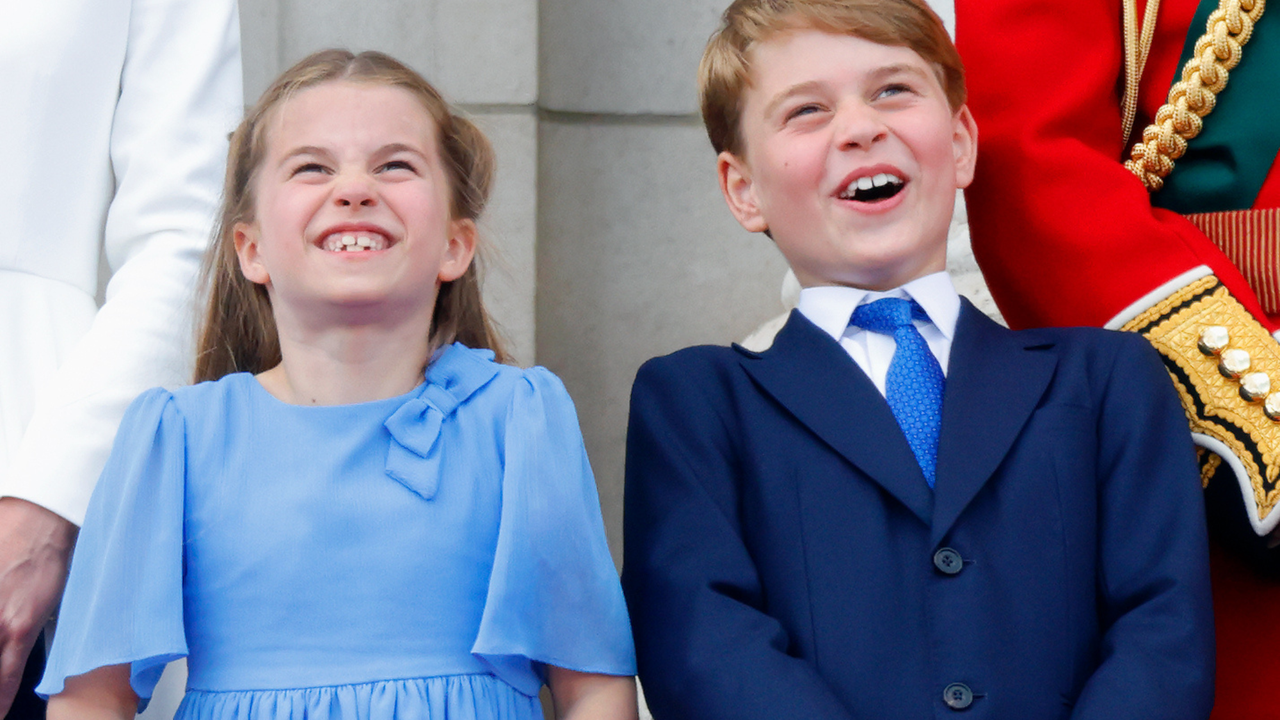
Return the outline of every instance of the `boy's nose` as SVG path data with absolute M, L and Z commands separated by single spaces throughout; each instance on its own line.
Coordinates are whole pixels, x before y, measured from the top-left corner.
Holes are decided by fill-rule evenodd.
M 837 114 L 836 139 L 841 149 L 868 149 L 874 144 L 886 138 L 889 131 L 877 111 L 864 105 L 859 104 L 844 107 Z

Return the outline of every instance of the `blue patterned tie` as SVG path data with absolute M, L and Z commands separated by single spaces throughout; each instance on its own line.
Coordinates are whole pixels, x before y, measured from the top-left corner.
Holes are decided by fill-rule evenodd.
M 896 298 L 886 298 L 856 307 L 849 324 L 879 334 L 892 335 L 897 346 L 887 372 L 885 394 L 889 407 L 903 432 L 930 487 L 934 486 L 944 384 L 945 380 L 940 366 L 923 337 L 913 324 L 913 319 L 928 321 L 928 316 L 915 301 Z

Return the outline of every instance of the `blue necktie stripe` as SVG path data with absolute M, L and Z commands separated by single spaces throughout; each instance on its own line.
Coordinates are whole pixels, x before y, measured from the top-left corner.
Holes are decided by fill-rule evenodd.
M 913 323 L 913 319 L 928 320 L 928 316 L 916 302 L 898 298 L 886 298 L 856 307 L 849 324 L 880 334 L 892 335 L 897 346 L 886 375 L 885 397 L 930 487 L 934 487 L 942 401 L 945 380 L 940 365 L 930 350 L 927 343 Z

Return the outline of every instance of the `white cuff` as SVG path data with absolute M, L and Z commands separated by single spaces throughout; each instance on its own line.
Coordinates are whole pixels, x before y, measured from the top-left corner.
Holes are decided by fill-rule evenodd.
M 1117 330 L 1160 301 L 1168 297 L 1178 290 L 1204 277 L 1212 274 L 1212 270 L 1205 264 L 1184 272 L 1144 295 L 1119 313 L 1104 325 L 1106 329 Z

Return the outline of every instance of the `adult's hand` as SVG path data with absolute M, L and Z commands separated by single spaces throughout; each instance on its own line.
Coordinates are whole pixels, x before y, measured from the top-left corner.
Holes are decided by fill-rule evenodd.
M 7 713 L 17 691 L 28 655 L 59 598 L 65 583 L 69 559 L 78 530 L 75 525 L 49 510 L 18 498 L 0 497 L 0 717 Z

